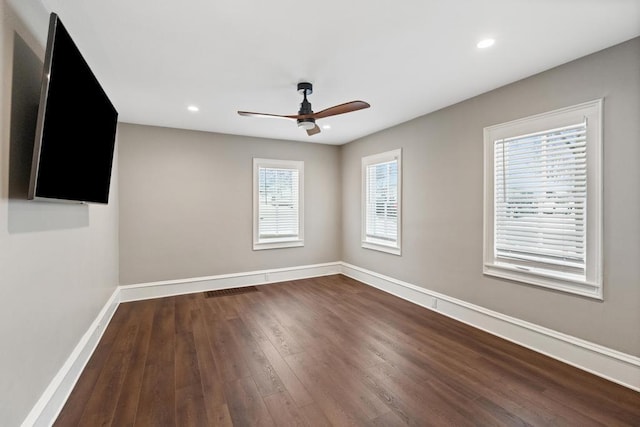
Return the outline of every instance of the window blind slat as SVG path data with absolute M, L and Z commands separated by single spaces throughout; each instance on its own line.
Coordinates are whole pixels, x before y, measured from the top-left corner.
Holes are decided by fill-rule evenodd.
M 495 141 L 498 142 L 507 142 L 524 140 L 531 137 L 540 136 L 558 133 L 563 132 L 566 134 L 572 134 L 576 129 L 580 129 L 585 125 L 582 123 L 575 124 L 561 127 L 532 133 L 519 136 L 506 138 Z
M 571 243 L 577 245 L 581 245 L 582 243 L 579 238 L 571 239 L 571 236 L 566 236 L 558 237 L 554 239 L 544 236 L 540 236 L 536 234 L 528 234 L 524 233 L 518 234 L 513 234 L 513 233 L 506 237 L 499 234 L 496 237 L 496 241 L 508 242 L 510 238 L 516 241 L 520 241 L 532 243 L 538 243 L 543 242 L 551 247 L 565 244 L 565 242 Z
M 586 151 L 586 133 L 575 139 L 564 138 L 560 140 L 545 139 L 545 147 L 537 145 L 538 140 L 532 140 L 525 144 L 519 144 L 511 142 L 496 143 L 495 151 L 502 151 L 507 143 L 509 146 L 509 158 L 534 157 L 538 155 L 566 156 L 567 151 L 576 153 Z
M 539 220 L 535 217 L 516 219 L 518 220 L 502 217 L 498 219 L 507 226 L 511 225 L 518 226 L 530 226 L 538 228 L 554 228 L 554 227 L 566 229 L 572 226 L 578 226 L 582 227 L 584 224 L 584 218 L 570 218 L 564 219 L 550 218 L 547 220 Z
M 543 257 L 533 255 L 526 253 L 505 253 L 500 257 L 505 260 L 511 260 L 526 261 L 547 264 L 551 266 L 560 267 L 559 270 L 562 270 L 562 268 L 578 270 L 581 270 L 585 268 L 585 264 L 579 260 L 573 260 L 565 258 L 556 258 L 547 256 Z
M 541 245 L 530 245 L 522 243 L 515 247 L 510 245 L 500 246 L 500 250 L 507 251 L 511 253 L 518 253 L 535 254 L 539 256 L 551 256 L 559 258 L 568 258 L 574 260 L 580 260 L 584 255 L 584 250 L 580 250 L 574 247 L 561 247 L 551 248 Z

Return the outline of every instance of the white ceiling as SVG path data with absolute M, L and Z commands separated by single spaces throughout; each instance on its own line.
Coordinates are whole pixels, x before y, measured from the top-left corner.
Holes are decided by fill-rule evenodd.
M 47 10 L 57 12 L 118 109 L 121 121 L 135 123 L 309 142 L 342 144 L 640 35 L 640 0 L 360 0 L 324 0 L 318 3 L 295 0 L 112 0 L 108 1 L 40 0 Z M 280 114 L 296 114 L 301 99 L 295 88 L 298 81 L 314 82 L 314 93 L 309 97 L 315 111 L 358 98 L 370 103 L 372 108 L 319 121 L 319 125 L 330 124 L 332 128 L 310 138 L 292 121 L 239 117 L 237 109 Z M 476 49 L 476 42 L 487 37 L 496 38 L 496 44 L 487 50 Z M 201 107 L 197 114 L 186 110 L 190 103 Z

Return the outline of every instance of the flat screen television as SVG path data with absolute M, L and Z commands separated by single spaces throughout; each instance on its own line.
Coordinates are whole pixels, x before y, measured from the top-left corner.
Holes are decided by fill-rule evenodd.
M 118 113 L 57 15 L 52 13 L 50 19 L 35 137 L 34 149 L 28 198 L 65 201 L 108 203 Z

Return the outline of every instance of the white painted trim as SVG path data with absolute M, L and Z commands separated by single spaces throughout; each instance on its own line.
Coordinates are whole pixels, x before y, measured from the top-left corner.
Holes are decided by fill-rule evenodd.
M 23 422 L 21 427 L 42 426 L 50 426 L 54 423 L 101 338 L 107 326 L 120 303 L 203 291 L 272 283 L 329 275 L 341 273 L 341 262 L 329 263 L 264 270 L 185 279 L 163 281 L 120 286 L 115 290 L 63 365 L 43 393 Z
M 23 422 L 21 427 L 40 426 L 51 426 L 59 414 L 94 351 L 119 304 L 120 291 L 117 287 L 108 300 L 58 372 L 49 384 L 41 396 Z
M 257 285 L 336 274 L 341 274 L 341 262 L 329 263 L 245 272 L 212 276 L 144 283 L 120 286 L 120 302 L 125 302 L 149 299 L 230 288 Z
M 624 353 L 575 337 L 506 315 L 454 298 L 356 266 L 342 262 L 342 274 L 384 291 L 472 326 L 563 362 L 637 391 L 640 391 L 640 358 Z
M 483 219 L 483 273 L 489 275 L 596 299 L 603 300 L 603 138 L 603 98 L 576 105 L 484 128 Z M 571 274 L 556 269 L 541 262 L 499 259 L 495 253 L 495 199 L 494 195 L 495 177 L 494 147 L 496 140 L 525 135 L 576 124 L 584 121 L 588 122 L 586 137 L 587 180 L 586 211 L 588 218 L 586 225 L 586 237 L 587 241 L 584 278 L 580 273 Z
M 23 422 L 22 427 L 52 425 L 60 412 L 102 336 L 120 302 L 126 302 L 228 288 L 264 284 L 337 274 L 342 274 L 399 297 L 566 363 L 640 392 L 640 358 L 627 354 L 518 319 L 347 263 L 341 262 L 319 264 L 185 279 L 163 281 L 120 286 L 116 289 Z

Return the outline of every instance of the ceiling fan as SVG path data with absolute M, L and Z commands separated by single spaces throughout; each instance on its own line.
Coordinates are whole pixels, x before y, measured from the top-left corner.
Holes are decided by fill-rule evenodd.
M 293 119 L 297 121 L 298 127 L 304 128 L 309 136 L 311 136 L 321 132 L 315 120 L 368 108 L 371 106 L 366 102 L 357 100 L 337 105 L 323 110 L 316 113 L 313 112 L 311 104 L 307 99 L 307 95 L 313 94 L 313 85 L 308 82 L 300 82 L 297 86 L 297 91 L 303 95 L 303 99 L 298 114 L 290 115 L 283 115 L 242 111 L 238 111 L 238 115 L 245 116 L 271 118 L 276 118 Z

